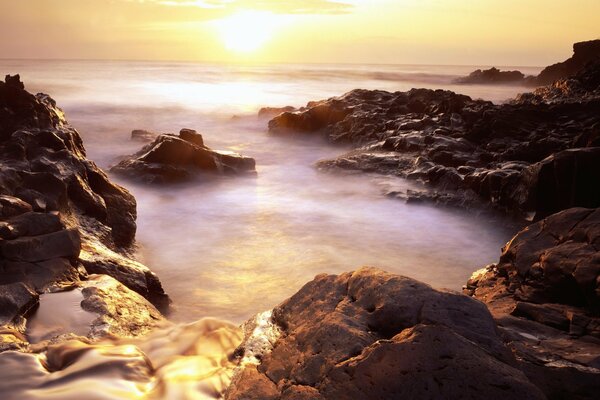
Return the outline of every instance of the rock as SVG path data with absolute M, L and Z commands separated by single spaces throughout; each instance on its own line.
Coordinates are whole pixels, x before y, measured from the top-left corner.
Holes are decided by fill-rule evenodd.
M 459 78 L 455 80 L 456 83 L 465 84 L 504 84 L 508 83 L 527 84 L 531 84 L 535 82 L 535 77 L 526 77 L 521 71 L 502 71 L 494 67 L 486 70 L 479 69 L 470 73 L 468 76 Z
M 296 108 L 291 106 L 287 106 L 283 107 L 264 107 L 259 110 L 258 115 L 259 118 L 272 118 L 276 116 L 285 112 L 292 112 L 296 110 Z
M 154 140 L 160 134 L 153 132 L 149 131 L 140 129 L 135 129 L 137 130 L 132 130 L 131 135 L 131 139 L 134 140 L 144 142 L 150 142 Z
M 20 199 L 12 196 L 0 195 L 0 214 L 3 220 L 15 216 L 28 212 L 32 211 L 31 205 Z
M 0 225 L 0 238 L 5 239 L 11 239 L 23 236 L 34 236 L 56 232 L 64 228 L 59 216 L 57 213 L 44 213 L 28 212 L 12 218 Z
M 161 135 L 153 142 L 135 154 L 111 168 L 112 172 L 131 178 L 151 183 L 170 183 L 190 180 L 202 173 L 207 173 L 212 175 L 241 174 L 255 173 L 255 163 L 254 159 L 230 152 L 214 151 L 203 145 L 203 140 L 201 135 L 192 130 L 183 129 L 178 137 L 167 134 Z
M 565 61 L 547 67 L 541 71 L 537 78 L 538 84 L 545 85 L 551 84 L 555 81 L 575 74 L 590 62 L 600 60 L 600 40 L 593 40 L 589 41 L 576 43 L 573 46 L 573 56 Z
M 161 313 L 143 297 L 127 288 L 116 280 L 106 275 L 91 275 L 88 280 L 81 283 L 82 293 L 84 298 L 81 304 L 82 309 L 100 315 L 92 323 L 89 338 L 97 338 L 112 335 L 118 337 L 130 337 L 142 335 L 157 327 L 164 319 Z
M 76 259 L 79 255 L 81 245 L 81 241 L 77 229 L 67 229 L 56 232 L 42 235 L 28 237 L 27 236 L 8 241 L 4 241 L 0 243 L 0 254 L 6 259 L 16 261 L 34 262 L 48 260 L 61 257 Z
M 37 304 L 39 295 L 26 285 L 21 282 L 3 285 L 0 285 L 0 326 L 12 323 L 16 319 L 32 311 Z
M 479 398 L 483 392 L 489 398 L 544 398 L 540 390 L 532 384 L 522 372 L 515 367 L 516 362 L 498 335 L 492 317 L 482 304 L 455 293 L 437 291 L 426 285 L 405 277 L 392 275 L 376 269 L 367 268 L 337 276 L 321 274 L 273 311 L 273 320 L 282 330 L 271 352 L 263 356 L 258 366 L 250 364 L 239 371 L 226 395 L 226 399 L 282 398 L 316 399 L 435 398 Z
M 600 62 L 589 64 L 565 82 L 549 88 L 541 88 L 528 95 L 522 95 L 507 104 L 496 105 L 447 91 L 420 89 L 392 93 L 383 91 L 355 90 L 340 97 L 310 103 L 303 109 L 278 115 L 269 122 L 270 133 L 277 135 L 314 135 L 326 138 L 329 142 L 350 145 L 353 149 L 333 160 L 323 160 L 317 163 L 318 168 L 325 171 L 345 170 L 394 175 L 418 181 L 426 185 L 419 198 L 466 208 L 491 206 L 526 220 L 540 208 L 537 219 L 572 206 L 597 207 L 596 188 L 595 148 L 600 146 Z M 561 175 L 555 183 L 551 174 L 560 170 Z M 556 192 L 562 192 L 555 198 L 547 197 Z M 540 167 L 545 171 L 538 181 Z M 537 196 L 539 189 L 545 193 Z M 561 158 L 553 161 L 552 156 Z
M 571 149 L 554 154 L 543 160 L 530 166 L 521 172 L 519 181 L 512 195 L 522 210 L 534 213 L 536 221 L 556 212 L 573 207 L 586 207 L 591 208 L 600 207 L 600 147 Z
M 510 346 L 517 357 L 521 368 L 535 384 L 543 390 L 548 398 L 564 398 L 583 399 L 594 398 L 600 388 L 600 254 L 597 249 L 600 242 L 600 209 L 573 208 L 556 214 L 527 227 L 516 235 L 506 246 L 498 264 L 489 266 L 472 277 L 466 286 L 465 292 L 486 303 L 498 324 L 505 342 Z

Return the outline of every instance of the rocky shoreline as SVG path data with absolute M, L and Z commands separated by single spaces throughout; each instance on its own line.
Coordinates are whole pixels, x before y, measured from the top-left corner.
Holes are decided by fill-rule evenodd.
M 476 272 L 466 285 L 463 294 L 437 290 L 412 279 L 368 267 L 340 275 L 319 275 L 272 311 L 250 319 L 240 330 L 225 324 L 205 321 L 170 330 L 154 342 L 143 342 L 145 335 L 159 327 L 165 328 L 169 301 L 157 276 L 135 259 L 136 201 L 126 189 L 113 183 L 86 155 L 81 138 L 49 96 L 28 94 L 17 75 L 0 82 L 0 293 L 0 366 L 25 365 L 37 374 L 30 384 L 37 389 L 82 361 L 84 355 L 100 346 L 113 346 L 96 367 L 137 383 L 138 394 L 169 396 L 161 367 L 184 372 L 187 364 L 156 356 L 159 347 L 181 334 L 184 356 L 200 357 L 204 341 L 184 341 L 185 335 L 226 333 L 207 364 L 218 365 L 215 381 L 204 393 L 228 399 L 345 399 L 452 398 L 594 399 L 600 389 L 600 63 L 590 63 L 572 76 L 501 106 L 442 90 L 415 89 L 405 92 L 355 90 L 343 96 L 309 104 L 302 109 L 265 109 L 261 117 L 274 115 L 268 126 L 273 135 L 319 135 L 334 143 L 352 144 L 354 150 L 336 159 L 319 162 L 318 168 L 329 171 L 368 171 L 422 181 L 422 190 L 390 196 L 469 207 L 493 207 L 535 222 L 521 231 L 505 246 L 499 262 Z M 115 170 L 155 183 L 191 177 L 203 160 L 211 160 L 209 171 L 254 171 L 254 160 L 212 152 L 195 131 L 185 130 L 178 135 L 159 135 L 151 144 L 117 166 Z M 38 308 L 40 295 L 67 290 L 81 290 L 81 308 L 96 315 L 86 335 L 66 334 L 38 343 L 28 343 L 27 322 Z M 101 341 L 116 337 L 141 339 L 125 348 Z M 22 398 L 28 386 L 18 387 L 5 398 Z M 176 382 L 204 381 L 193 374 Z M 34 360 L 45 367 L 41 372 L 30 365 Z

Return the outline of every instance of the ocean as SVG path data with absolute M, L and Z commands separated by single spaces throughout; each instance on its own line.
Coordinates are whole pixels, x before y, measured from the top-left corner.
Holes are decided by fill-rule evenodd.
M 267 120 L 257 118 L 257 111 L 264 106 L 303 106 L 309 101 L 337 96 L 356 88 L 396 91 L 419 87 L 448 89 L 498 103 L 528 89 L 520 86 L 456 85 L 451 81 L 480 67 L 470 66 L 371 65 L 297 65 L 229 66 L 174 62 L 0 60 L 0 72 L 11 74 L 19 73 L 29 91 L 49 93 L 66 113 L 67 119 L 81 134 L 89 157 L 105 170 L 144 145 L 129 138 L 133 128 L 174 133 L 185 127 L 201 132 L 210 148 L 235 151 L 256 158 L 258 176 L 162 187 L 136 183 L 110 176 L 133 193 L 138 201 L 138 257 L 159 276 L 173 303 L 172 321 L 191 322 L 203 317 L 214 317 L 238 323 L 283 301 L 317 274 L 350 271 L 364 265 L 376 266 L 421 280 L 439 288 L 459 290 L 473 271 L 497 260 L 504 243 L 515 233 L 514 229 L 490 216 L 430 205 L 411 205 L 382 195 L 387 190 L 415 185 L 399 178 L 373 175 L 340 175 L 318 172 L 313 166 L 318 160 L 337 157 L 347 149 L 314 140 L 291 140 L 268 135 Z M 513 67 L 527 74 L 537 74 L 541 68 Z

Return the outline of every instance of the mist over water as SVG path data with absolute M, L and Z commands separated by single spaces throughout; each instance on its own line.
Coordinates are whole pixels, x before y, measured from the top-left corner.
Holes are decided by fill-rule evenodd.
M 314 140 L 293 140 L 268 136 L 266 122 L 255 117 L 261 106 L 302 106 L 308 101 L 340 95 L 354 88 L 405 90 L 415 87 L 446 88 L 498 103 L 528 89 L 518 86 L 453 86 L 452 79 L 467 74 L 477 67 L 411 66 L 285 65 L 281 66 L 237 67 L 183 63 L 68 61 L 0 61 L 4 73 L 20 73 L 28 91 L 50 93 L 82 136 L 89 157 L 106 170 L 121 156 L 135 152 L 144 144 L 130 140 L 131 129 L 145 129 L 161 132 L 177 132 L 184 127 L 199 130 L 210 148 L 236 151 L 257 159 L 257 178 L 230 178 L 172 186 L 148 186 L 112 178 L 133 192 L 138 202 L 138 239 L 141 259 L 159 276 L 174 303 L 173 321 L 188 322 L 207 316 L 240 322 L 281 302 L 317 274 L 349 271 L 364 265 L 376 266 L 439 286 L 459 290 L 474 269 L 497 260 L 501 247 L 515 232 L 491 219 L 452 209 L 410 205 L 382 196 L 383 190 L 414 185 L 398 178 L 367 175 L 340 175 L 320 173 L 312 167 L 316 161 L 341 155 L 345 149 Z M 540 69 L 518 68 L 526 74 L 536 74 Z

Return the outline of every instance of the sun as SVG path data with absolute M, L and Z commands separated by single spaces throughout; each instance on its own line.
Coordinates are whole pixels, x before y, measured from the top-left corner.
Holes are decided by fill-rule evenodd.
M 271 39 L 275 30 L 279 24 L 278 18 L 273 14 L 269 12 L 255 11 L 240 11 L 240 12 L 216 22 L 216 27 L 227 49 L 233 51 L 246 53 L 256 51 Z

